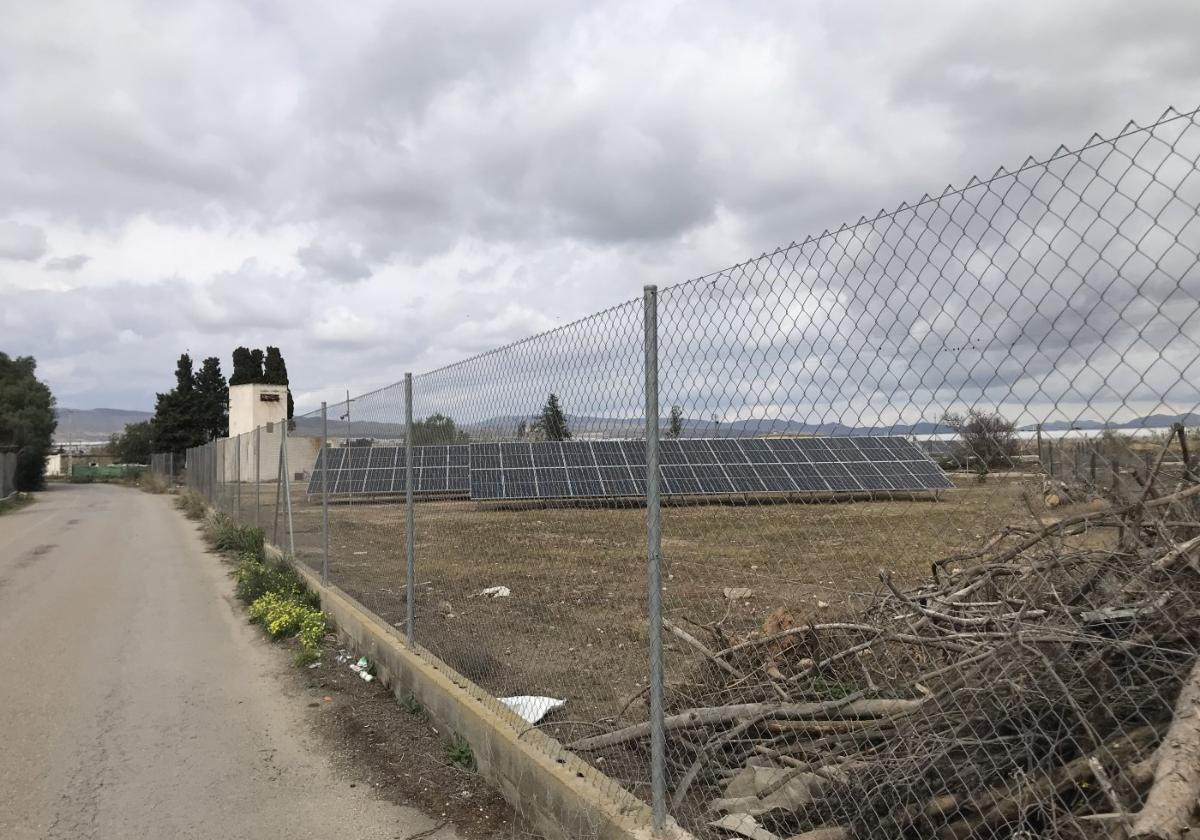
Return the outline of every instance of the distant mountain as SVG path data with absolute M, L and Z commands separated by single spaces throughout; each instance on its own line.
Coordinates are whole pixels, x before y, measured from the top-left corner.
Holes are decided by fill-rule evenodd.
M 722 422 L 696 420 L 688 418 L 683 421 L 683 437 L 744 437 L 770 435 L 864 436 L 869 435 L 929 436 L 955 434 L 954 429 L 941 423 L 928 421 L 881 426 L 858 426 L 832 422 L 816 424 L 777 420 L 745 420 Z M 1176 421 L 1190 427 L 1200 426 L 1200 414 L 1190 413 L 1181 415 L 1151 415 L 1116 424 L 1106 424 L 1095 420 L 1057 421 L 1042 424 L 1043 432 L 1060 432 L 1072 430 L 1097 431 L 1105 429 L 1124 430 L 1143 428 L 1168 428 Z M 570 427 L 576 437 L 630 438 L 644 436 L 646 422 L 641 418 L 618 418 L 567 414 Z M 475 439 L 514 438 L 520 422 L 532 426 L 536 418 L 502 414 L 478 422 L 461 424 L 462 430 Z M 354 439 L 403 440 L 404 423 L 372 420 L 351 421 L 351 434 Z M 320 419 L 297 417 L 294 435 L 319 436 L 321 431 Z M 328 436 L 335 441 L 344 440 L 346 433 L 345 423 L 330 423 Z M 669 427 L 669 417 L 662 417 L 659 426 L 664 434 Z M 1037 425 L 1022 426 L 1020 431 L 1033 432 Z
M 1106 423 L 1094 420 L 1058 421 L 1041 424 L 1042 431 L 1067 431 L 1072 430 L 1095 431 L 1107 429 L 1118 430 L 1127 430 L 1145 428 L 1163 429 L 1172 427 L 1175 423 L 1181 423 L 1186 427 L 1200 426 L 1200 414 L 1188 413 L 1176 415 L 1154 414 L 1119 423 Z M 1020 431 L 1036 431 L 1037 424 L 1022 427 Z
M 126 424 L 148 420 L 153 416 L 152 412 L 106 408 L 88 409 L 78 409 L 59 407 L 56 411 L 58 419 L 58 425 L 55 435 L 56 442 L 65 443 L 69 441 L 82 442 L 93 442 L 107 440 L 112 434 L 123 431 Z

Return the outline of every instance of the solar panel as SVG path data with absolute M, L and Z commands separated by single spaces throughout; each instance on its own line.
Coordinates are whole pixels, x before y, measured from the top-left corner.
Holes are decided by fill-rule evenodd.
M 308 484 L 307 492 L 310 496 L 322 494 L 324 477 L 328 468 L 330 494 L 338 495 L 376 495 L 401 494 L 405 492 L 405 446 L 325 447 L 319 451 Z M 471 457 L 469 444 L 435 446 L 417 446 L 413 450 L 414 493 L 469 494 L 471 487 L 469 468 Z
M 953 487 L 942 471 L 913 442 L 898 437 L 817 437 L 812 438 L 670 439 L 659 441 L 661 492 L 668 496 L 779 493 L 858 493 L 938 490 Z M 545 441 L 471 444 L 465 483 L 473 500 L 558 498 L 634 497 L 645 495 L 646 442 L 638 440 L 604 441 Z

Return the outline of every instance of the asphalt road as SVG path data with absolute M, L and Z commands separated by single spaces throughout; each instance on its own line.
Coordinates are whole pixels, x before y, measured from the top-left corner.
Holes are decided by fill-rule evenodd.
M 118 487 L 98 485 L 56 485 L 26 509 L 0 516 L 0 837 L 6 840 L 124 838 L 287 838 L 406 838 L 433 828 L 435 822 L 411 809 L 394 806 L 340 777 L 319 749 L 285 659 L 249 626 L 233 599 L 231 582 L 214 556 L 206 554 L 193 526 L 172 509 L 169 498 Z M 428 836 L 453 839 L 451 828 Z

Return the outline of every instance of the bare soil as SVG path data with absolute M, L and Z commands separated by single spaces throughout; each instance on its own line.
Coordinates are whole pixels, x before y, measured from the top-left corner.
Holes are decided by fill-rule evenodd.
M 466 501 L 430 501 L 417 504 L 415 517 L 416 635 L 419 642 L 496 696 L 534 694 L 566 699 L 567 705 L 544 720 L 541 728 L 565 743 L 611 725 L 616 718 L 643 719 L 647 666 L 645 510 L 639 506 L 572 505 L 543 508 L 503 509 Z M 843 614 L 879 587 L 882 568 L 900 585 L 925 578 L 933 562 L 976 547 L 1002 526 L 1032 521 L 1030 506 L 1042 506 L 1041 487 L 1018 475 L 993 477 L 983 484 L 965 476 L 938 500 L 922 497 L 815 503 L 709 504 L 666 507 L 663 511 L 664 603 L 666 617 L 683 626 L 718 622 L 731 640 L 759 632 L 772 613 L 784 606 L 800 622 Z M 355 503 L 330 505 L 329 578 L 389 622 L 402 627 L 405 615 L 404 506 L 393 502 Z M 321 563 L 321 507 L 297 486 L 292 494 L 297 557 L 318 569 Z M 696 652 L 667 635 L 668 693 L 683 703 Z M 637 791 L 642 784 L 636 767 L 606 768 Z M 491 586 L 508 586 L 510 597 L 490 598 L 479 593 Z M 728 597 L 725 589 L 750 589 L 748 596 Z M 1063 515 L 1066 509 L 1039 511 L 1039 515 Z M 262 514 L 270 536 L 271 509 Z
M 339 644 L 328 640 L 318 667 L 295 669 L 296 680 L 311 697 L 309 705 L 314 727 L 334 757 L 335 763 L 350 777 L 394 803 L 414 806 L 439 822 L 453 824 L 459 835 L 470 840 L 498 840 L 502 838 L 534 838 L 540 836 L 523 827 L 520 820 L 503 798 L 480 775 L 452 764 L 447 755 L 447 735 L 419 709 L 406 710 L 378 680 L 367 684 L 344 663 L 337 663 Z

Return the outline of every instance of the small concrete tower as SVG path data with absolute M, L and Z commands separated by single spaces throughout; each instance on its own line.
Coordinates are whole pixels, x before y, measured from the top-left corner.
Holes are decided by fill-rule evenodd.
M 225 480 L 251 482 L 257 477 L 264 481 L 276 481 L 279 468 L 280 445 L 287 414 L 287 385 L 251 383 L 231 386 L 229 390 L 229 437 L 225 452 Z M 296 457 L 289 440 L 289 462 Z
M 287 385 L 251 383 L 231 386 L 229 390 L 229 433 L 231 437 L 250 432 L 257 428 L 273 427 L 287 419 Z

